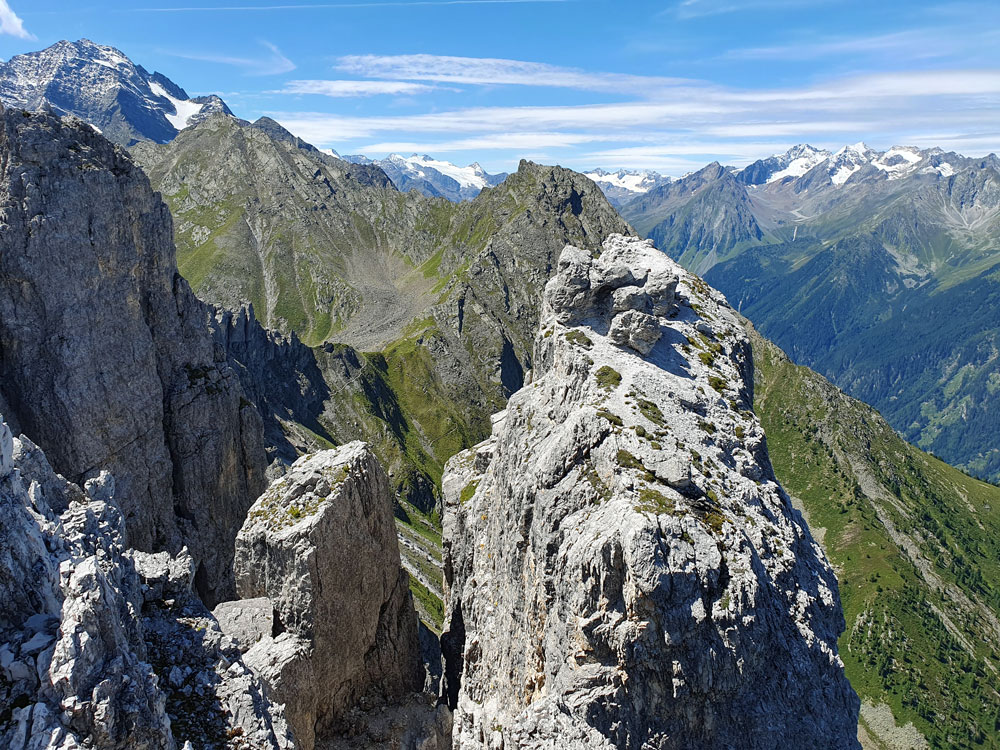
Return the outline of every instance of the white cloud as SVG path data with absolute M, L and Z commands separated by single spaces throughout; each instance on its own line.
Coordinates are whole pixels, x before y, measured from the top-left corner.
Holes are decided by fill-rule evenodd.
M 23 26 L 23 22 L 13 11 L 6 0 L 0 0 L 0 34 L 8 35 L 27 40 L 36 40 L 35 36 L 27 31 Z
M 312 94 L 338 98 L 384 95 L 406 96 L 433 91 L 435 87 L 418 83 L 395 81 L 333 80 L 299 80 L 288 82 L 281 90 L 268 93 L 293 94 Z
M 373 143 L 359 147 L 363 153 L 417 152 L 422 153 L 445 153 L 465 151 L 510 150 L 521 152 L 557 147 L 564 147 L 594 141 L 596 136 L 585 134 L 551 133 L 499 133 L 470 138 L 435 142 L 401 141 Z
M 844 76 L 805 85 L 764 89 L 741 89 L 694 81 L 585 72 L 521 61 L 412 55 L 388 57 L 370 56 L 341 58 L 341 67 L 377 79 L 369 83 L 399 85 L 403 79 L 435 85 L 547 85 L 597 91 L 611 90 L 613 80 L 619 80 L 615 90 L 628 96 L 629 102 L 540 106 L 476 107 L 393 115 L 359 116 L 313 112 L 269 112 L 293 133 L 319 145 L 382 153 L 389 151 L 447 153 L 506 150 L 519 156 L 545 149 L 564 163 L 572 162 L 581 167 L 649 167 L 680 174 L 714 159 L 730 164 L 744 164 L 803 141 L 829 148 L 863 139 L 887 147 L 895 143 L 929 143 L 930 133 L 953 133 L 941 145 L 963 143 L 977 155 L 1000 147 L 995 125 L 1000 115 L 1000 69 L 907 71 Z
M 210 54 L 197 54 L 173 52 L 167 54 L 186 59 L 197 60 L 233 66 L 243 68 L 247 75 L 261 76 L 282 74 L 295 70 L 297 66 L 282 53 L 276 45 L 266 41 L 261 41 L 260 44 L 268 50 L 270 54 L 264 57 L 252 58 L 248 57 L 226 56 Z
M 277 113 L 316 133 L 325 130 L 363 137 L 386 133 L 599 132 L 605 134 L 669 128 L 723 133 L 727 128 L 733 136 L 785 135 L 855 131 L 875 125 L 907 124 L 917 117 L 947 122 L 969 114 L 978 122 L 994 122 L 1000 108 L 1000 71 L 935 71 L 918 73 L 896 73 L 840 79 L 810 87 L 753 91 L 707 86 L 676 87 L 670 101 L 638 101 L 611 104 L 474 108 L 401 116 L 350 117 L 317 113 Z M 851 113 L 851 118 L 831 117 L 831 113 Z
M 336 66 L 339 70 L 371 78 L 412 80 L 479 85 L 512 85 L 565 88 L 601 92 L 638 94 L 649 96 L 658 90 L 692 82 L 686 79 L 668 78 L 609 73 L 595 73 L 541 63 L 497 58 L 477 58 L 415 54 L 390 56 L 368 55 L 353 55 L 339 58 Z

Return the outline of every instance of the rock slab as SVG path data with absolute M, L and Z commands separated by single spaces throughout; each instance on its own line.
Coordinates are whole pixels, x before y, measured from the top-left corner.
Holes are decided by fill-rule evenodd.
M 235 595 L 231 570 L 233 542 L 248 508 L 266 485 L 261 419 L 208 331 L 209 309 L 195 297 L 177 271 L 170 214 L 143 173 L 123 152 L 80 121 L 65 121 L 48 114 L 9 109 L 0 112 L 0 408 L 14 428 L 40 445 L 56 470 L 78 485 L 105 469 L 114 475 L 131 547 L 176 554 L 186 545 L 196 563 L 196 588 L 209 606 Z

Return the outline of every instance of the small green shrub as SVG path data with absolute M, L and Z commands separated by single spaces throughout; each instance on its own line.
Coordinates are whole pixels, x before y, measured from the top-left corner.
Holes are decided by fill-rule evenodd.
M 660 426 L 666 426 L 665 418 L 662 412 L 656 404 L 650 401 L 643 399 L 637 399 L 637 407 L 642 415 L 651 422 Z
M 617 415 L 609 411 L 604 409 L 598 410 L 598 415 L 602 417 L 618 427 L 623 427 L 623 420 Z
M 606 365 L 598 369 L 594 375 L 599 387 L 610 391 L 615 389 L 621 382 L 622 378 L 619 372 Z
M 469 501 L 473 497 L 480 482 L 478 479 L 470 482 L 461 490 L 460 497 L 460 503 L 463 504 Z

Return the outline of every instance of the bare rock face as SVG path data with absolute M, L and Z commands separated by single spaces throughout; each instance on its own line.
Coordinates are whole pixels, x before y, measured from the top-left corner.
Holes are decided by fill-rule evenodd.
M 233 541 L 248 508 L 266 484 L 261 421 L 207 330 L 209 312 L 177 273 L 169 212 L 138 167 L 120 150 L 82 123 L 64 122 L 50 115 L 9 110 L 0 113 L 0 403 L 16 431 L 26 433 L 43 448 L 56 470 L 78 485 L 105 469 L 114 475 L 131 545 L 139 549 L 178 552 L 186 545 L 196 562 L 196 587 L 208 604 L 235 595 L 231 572 Z
M 348 711 L 394 700 L 423 686 L 416 617 L 409 591 L 407 574 L 401 569 L 392 512 L 392 499 L 386 475 L 366 443 L 356 442 L 301 458 L 257 500 L 237 538 L 236 577 L 238 592 L 246 599 L 268 597 L 274 610 L 269 633 L 261 633 L 256 644 L 246 652 L 246 661 L 264 678 L 275 700 L 287 706 L 289 724 L 300 747 L 310 750 L 318 737 L 343 724 Z
M 447 623 L 442 646 L 446 661 L 444 696 L 455 709 L 454 747 L 505 750 L 516 748 L 854 748 L 859 701 L 845 678 L 836 643 L 844 625 L 834 573 L 771 471 L 763 432 L 752 410 L 752 367 L 748 340 L 722 297 L 645 242 L 612 234 L 598 256 L 567 246 L 545 293 L 532 382 L 512 397 L 488 441 L 451 459 L 446 469 L 444 531 Z
M 226 637 L 190 588 L 196 571 L 190 555 L 149 554 L 127 551 L 114 480 L 106 471 L 87 482 L 86 493 L 53 471 L 41 450 L 23 436 L 13 439 L 7 425 L 0 420 L 0 747 L 22 750 L 174 750 L 184 745 L 273 750 L 291 750 L 292 743 L 281 713 L 270 704 L 257 677 L 243 664 L 237 644 Z

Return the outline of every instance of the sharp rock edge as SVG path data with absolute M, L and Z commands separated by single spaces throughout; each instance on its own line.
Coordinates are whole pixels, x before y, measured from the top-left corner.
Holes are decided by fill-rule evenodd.
M 835 645 L 844 625 L 834 573 L 771 471 L 762 430 L 752 411 L 751 349 L 736 316 L 720 295 L 654 249 L 649 242 L 611 235 L 598 256 L 567 246 L 546 289 L 534 358 L 535 380 L 511 398 L 507 410 L 495 417 L 492 438 L 450 460 L 445 473 L 444 535 L 446 588 L 445 695 L 455 710 L 455 748 L 765 748 L 786 747 L 855 748 L 859 703 L 845 676 Z

